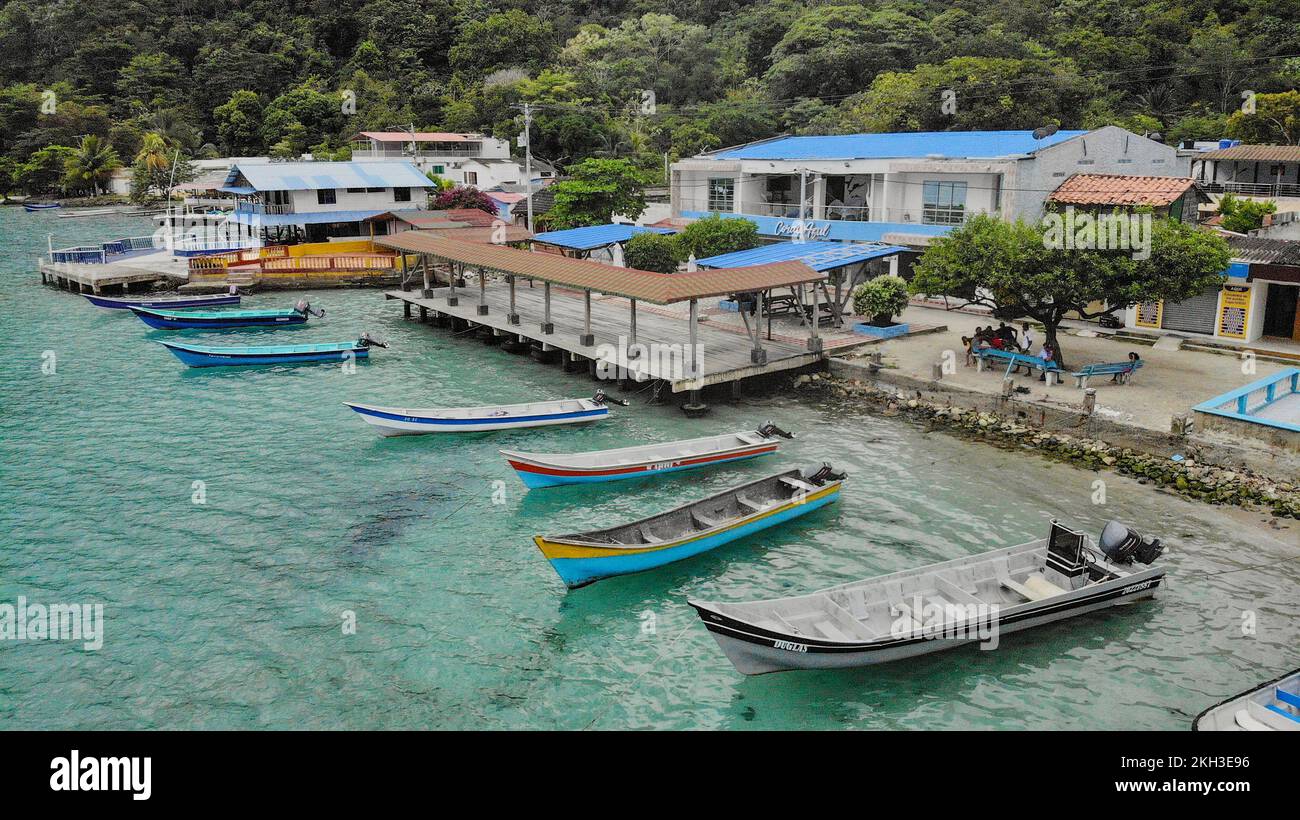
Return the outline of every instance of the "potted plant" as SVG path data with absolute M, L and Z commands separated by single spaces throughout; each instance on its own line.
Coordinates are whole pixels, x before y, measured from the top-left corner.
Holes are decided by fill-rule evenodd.
M 855 313 L 866 318 L 866 322 L 854 325 L 855 332 L 886 338 L 903 335 L 908 332 L 908 324 L 895 322 L 894 318 L 906 308 L 909 300 L 908 286 L 905 280 L 895 275 L 882 275 L 858 285 L 853 292 L 853 305 Z

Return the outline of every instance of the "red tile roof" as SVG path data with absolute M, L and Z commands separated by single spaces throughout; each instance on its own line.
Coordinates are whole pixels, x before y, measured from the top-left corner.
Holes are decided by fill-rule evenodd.
M 448 221 L 460 222 L 475 227 L 490 227 L 503 220 L 498 216 L 476 208 L 463 208 L 461 209 L 431 210 L 430 213 L 440 215 Z
M 654 304 L 666 304 L 688 300 L 770 289 L 823 280 L 826 276 L 797 261 L 782 262 L 746 267 L 671 274 L 664 274 L 614 266 L 594 261 L 528 251 L 495 244 L 481 244 L 446 238 L 434 231 L 407 231 L 394 235 L 375 238 L 376 244 L 402 251 L 428 254 L 444 261 L 461 263 L 471 268 L 481 269 L 634 299 Z
M 1284 162 L 1300 162 L 1300 146 L 1258 145 L 1240 145 L 1227 148 L 1204 152 L 1193 156 L 1193 160 L 1230 160 Z
M 1168 206 L 1186 193 L 1194 184 L 1192 178 L 1125 175 L 1091 174 L 1075 174 L 1066 180 L 1052 193 L 1047 197 L 1047 201 L 1063 204 L 1129 206 L 1137 205 Z

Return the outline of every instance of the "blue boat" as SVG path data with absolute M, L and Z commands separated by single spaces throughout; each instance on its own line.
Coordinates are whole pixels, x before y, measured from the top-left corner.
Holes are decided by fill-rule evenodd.
M 838 500 L 844 474 L 835 472 L 828 463 L 805 472 L 794 468 L 646 518 L 609 528 L 558 537 L 534 536 L 535 543 L 568 588 L 573 589 L 607 578 L 652 569 L 706 552 L 727 543 L 800 516 Z
M 56 209 L 61 207 L 60 203 L 24 203 L 24 208 L 26 212 L 33 212 Z
M 279 310 L 245 310 L 223 311 L 163 310 L 131 306 L 130 310 L 145 323 L 154 328 L 172 330 L 195 329 L 222 329 L 229 328 L 291 325 L 305 323 L 310 316 L 324 317 L 324 310 L 313 310 L 307 302 L 300 302 L 295 308 Z
M 387 344 L 370 338 L 368 334 L 364 334 L 354 342 L 311 344 L 250 346 L 208 346 L 184 344 L 164 341 L 159 342 L 183 362 L 192 367 L 213 367 L 288 364 L 368 358 L 371 346 L 387 347 Z
M 95 306 L 112 309 L 127 309 L 133 307 L 160 310 L 239 305 L 241 300 L 240 295 L 225 295 L 174 297 L 152 299 L 148 298 L 114 298 L 88 294 L 81 294 Z

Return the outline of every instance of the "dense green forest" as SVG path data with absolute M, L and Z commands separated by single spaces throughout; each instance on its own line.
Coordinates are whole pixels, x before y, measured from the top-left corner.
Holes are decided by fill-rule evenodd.
M 95 192 L 115 163 L 134 166 L 139 186 L 156 185 L 174 154 L 348 157 L 348 137 L 358 130 L 401 127 L 480 131 L 512 139 L 521 131 L 520 103 L 534 102 L 533 151 L 561 167 L 589 157 L 621 157 L 653 173 L 664 159 L 784 133 L 1100 126 L 1111 122 L 1172 140 L 1231 136 L 1257 142 L 1296 143 L 1300 132 L 1300 0 L 886 0 L 882 2 L 569 0 L 252 0 L 77 2 L 73 0 L 11 0 L 0 15 L 0 187 Z M 1256 92 L 1254 113 L 1241 112 L 1245 91 Z

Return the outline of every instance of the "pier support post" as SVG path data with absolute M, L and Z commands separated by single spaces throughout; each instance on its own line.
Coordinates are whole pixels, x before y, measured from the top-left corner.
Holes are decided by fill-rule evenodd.
M 690 390 L 687 403 L 681 406 L 682 411 L 690 418 L 694 418 L 702 416 L 709 412 L 709 406 L 700 400 L 701 390 Z
M 543 321 L 540 328 L 543 334 L 554 334 L 554 326 L 551 315 L 551 282 L 544 282 L 544 312 Z
M 420 306 L 420 322 L 425 324 L 428 320 L 428 309 L 424 306 Z
M 510 325 L 520 325 L 520 318 L 516 308 L 516 280 L 513 275 L 507 277 L 509 285 L 509 296 L 510 302 L 507 318 Z
M 639 358 L 640 351 L 636 349 L 637 343 L 637 303 L 635 299 L 630 299 L 630 332 L 626 355 L 628 360 Z
M 754 346 L 751 352 L 751 364 L 765 365 L 767 361 L 767 354 L 761 343 L 762 337 L 762 327 L 766 297 L 766 292 L 761 291 L 756 294 L 757 300 L 755 315 Z
M 479 290 L 479 303 L 477 306 L 477 315 L 483 316 L 488 315 L 489 311 L 486 301 L 486 276 L 483 268 L 478 268 Z
M 421 264 L 423 280 L 423 289 L 421 294 L 423 298 L 430 298 L 433 294 L 431 278 L 432 279 L 431 261 L 427 255 L 422 255 L 421 260 Z M 403 256 L 403 264 L 405 264 L 405 256 Z
M 581 346 L 589 347 L 594 345 L 594 335 L 591 330 L 591 290 L 584 290 L 584 332 L 580 337 L 579 342 Z
M 456 289 L 459 284 L 463 286 L 463 282 L 460 278 L 458 266 L 453 265 L 446 302 L 449 307 L 457 306 L 459 301 Z
M 411 303 L 407 301 L 403 301 L 404 319 L 410 319 L 412 315 L 411 310 Z
M 698 379 L 700 375 L 698 371 L 700 358 L 697 354 L 698 334 L 698 300 L 693 298 L 689 301 L 689 341 L 687 372 L 692 379 Z M 693 397 L 699 391 L 692 391 Z
M 819 289 L 814 282 L 812 289 L 812 311 L 810 327 L 810 335 L 807 344 L 808 351 L 819 353 L 823 351 L 823 342 L 819 335 L 819 310 L 820 306 L 819 293 Z
M 407 261 L 405 253 L 400 253 L 400 264 L 401 282 L 400 289 L 404 292 L 409 291 L 408 270 Z

